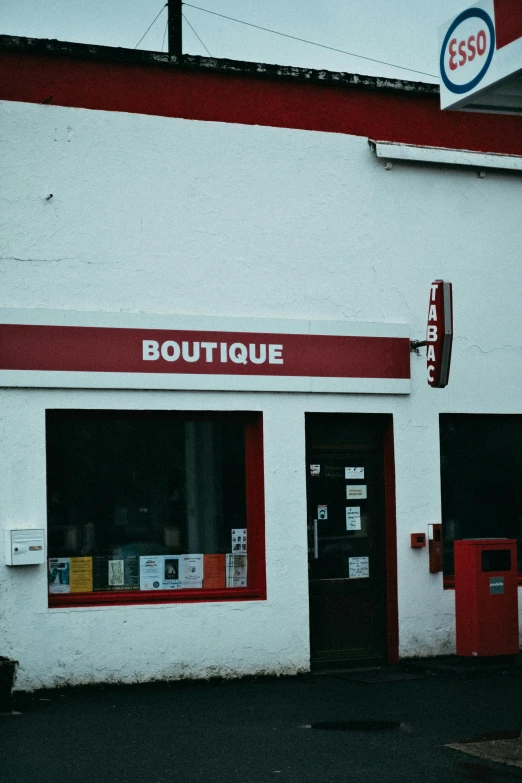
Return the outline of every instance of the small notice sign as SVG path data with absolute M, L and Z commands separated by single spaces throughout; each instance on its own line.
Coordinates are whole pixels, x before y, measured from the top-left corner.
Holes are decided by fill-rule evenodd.
M 226 582 L 226 559 L 225 554 L 212 554 L 208 555 L 204 555 L 204 570 L 203 587 L 206 589 L 220 589 L 225 588 Z
M 361 510 L 359 506 L 350 506 L 346 508 L 346 530 L 348 531 L 361 530 Z
M 317 516 L 319 520 L 327 520 L 328 518 L 328 514 L 327 505 L 318 505 L 317 510 Z
M 75 593 L 92 592 L 93 588 L 93 564 L 92 557 L 75 557 L 70 559 L 70 592 Z
M 113 559 L 108 561 L 108 586 L 123 586 L 125 582 L 124 579 L 124 559 Z
M 247 553 L 247 531 L 246 527 L 241 529 L 232 529 L 232 553 L 234 554 L 243 555 Z
M 202 588 L 203 584 L 203 554 L 197 554 L 195 555 L 183 555 L 180 570 L 181 574 L 182 586 L 186 588 Z
M 226 587 L 247 587 L 247 558 L 243 556 L 226 553 Z
M 319 476 L 320 474 L 320 464 L 310 464 L 310 475 L 313 476 Z
M 367 485 L 346 485 L 346 495 L 347 499 L 367 499 Z
M 49 558 L 48 567 L 49 592 L 53 594 L 70 593 L 70 558 Z
M 345 467 L 345 479 L 349 480 L 360 479 L 364 479 L 365 471 L 364 467 Z
M 369 578 L 369 557 L 349 557 L 349 579 L 362 578 Z

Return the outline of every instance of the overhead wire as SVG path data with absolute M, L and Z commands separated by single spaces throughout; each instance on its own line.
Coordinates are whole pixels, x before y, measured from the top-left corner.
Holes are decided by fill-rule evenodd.
M 168 28 L 168 16 L 167 19 L 165 26 L 162 42 L 161 51 L 162 53 L 164 49 L 165 40 Z
M 182 13 L 182 17 L 187 23 L 210 57 L 212 57 L 212 56 L 206 45 L 204 43 L 184 13 Z
M 394 67 L 403 70 L 435 78 L 439 78 L 434 74 L 425 72 L 415 69 L 409 68 L 392 63 L 354 53 L 288 34 L 284 33 L 245 21 L 220 13 L 185 2 L 182 5 L 232 21 L 286 38 L 302 42 L 318 47 L 344 54 L 376 63 Z
M 168 3 L 166 2 L 162 7 L 161 9 L 147 29 L 138 42 L 133 48 L 136 49 L 145 37 L 157 20 L 166 7 L 167 7 Z

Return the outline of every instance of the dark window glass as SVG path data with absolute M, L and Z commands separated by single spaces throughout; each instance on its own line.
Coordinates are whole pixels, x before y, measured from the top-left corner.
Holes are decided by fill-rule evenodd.
M 444 575 L 454 574 L 453 543 L 454 539 L 473 538 L 512 538 L 518 540 L 518 572 L 522 571 L 522 416 L 512 415 L 490 415 L 440 414 L 441 490 L 444 554 Z
M 511 569 L 511 550 L 487 550 L 481 552 L 481 563 L 483 572 L 510 571 Z
M 208 559 L 206 573 L 210 587 L 218 586 L 221 572 L 225 581 L 225 555 L 246 553 L 246 503 L 245 424 L 240 415 L 214 414 L 193 414 L 162 411 L 52 411 L 47 411 L 48 550 L 51 592 L 88 592 L 90 577 L 92 591 L 153 589 L 160 588 L 206 587 L 203 571 L 203 556 L 223 555 L 223 560 Z M 144 589 L 144 561 L 146 557 L 157 558 L 151 585 Z M 246 567 L 241 581 L 241 568 L 226 586 L 246 586 Z M 232 530 L 245 532 L 245 552 L 241 548 L 241 536 L 232 539 Z M 202 555 L 191 562 L 185 558 L 191 555 Z M 195 580 L 190 584 L 189 570 Z M 182 563 L 177 555 L 186 556 Z

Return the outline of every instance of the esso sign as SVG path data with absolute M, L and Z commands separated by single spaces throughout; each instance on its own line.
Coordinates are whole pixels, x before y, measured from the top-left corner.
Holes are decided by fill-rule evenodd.
M 441 77 L 447 89 L 454 93 L 465 93 L 475 88 L 484 77 L 489 68 L 495 49 L 495 28 L 491 15 L 481 8 L 469 8 L 456 17 L 447 31 L 442 44 L 440 55 L 440 69 Z

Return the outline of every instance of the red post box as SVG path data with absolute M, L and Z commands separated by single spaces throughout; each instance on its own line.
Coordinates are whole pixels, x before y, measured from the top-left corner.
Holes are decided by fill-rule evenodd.
M 474 656 L 516 655 L 519 651 L 517 564 L 516 541 L 511 539 L 471 539 L 454 541 L 457 656 Z

